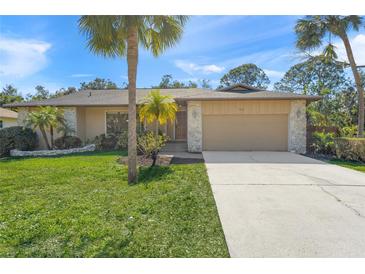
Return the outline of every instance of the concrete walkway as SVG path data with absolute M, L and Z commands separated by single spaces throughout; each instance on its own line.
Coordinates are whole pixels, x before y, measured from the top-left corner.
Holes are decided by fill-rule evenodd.
M 365 174 L 291 153 L 281 152 L 203 152 L 212 188 L 230 253 L 232 257 L 365 257 Z
M 173 158 L 188 159 L 192 159 L 203 160 L 203 158 L 202 153 L 191 153 L 187 151 L 187 143 L 183 141 L 176 141 L 174 142 L 168 142 L 161 150 L 159 154 L 162 155 L 167 155 L 175 157 Z

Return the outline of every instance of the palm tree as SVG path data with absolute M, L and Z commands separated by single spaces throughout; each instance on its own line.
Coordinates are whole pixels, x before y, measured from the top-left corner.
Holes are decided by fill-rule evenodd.
M 50 117 L 49 124 L 49 128 L 51 139 L 51 149 L 55 148 L 54 147 L 54 129 L 60 130 L 62 131 L 66 126 L 66 120 L 65 120 L 63 111 L 55 107 L 45 107 L 44 111 L 45 111 L 48 116 Z
M 150 144 L 155 144 L 151 147 L 155 148 L 151 151 L 151 155 L 153 160 L 151 167 L 155 165 L 159 151 L 161 147 L 165 143 L 166 139 L 162 136 L 159 135 L 159 129 L 160 125 L 164 125 L 169 121 L 171 122 L 175 120 L 177 109 L 178 111 L 178 106 L 172 96 L 166 95 L 162 95 L 159 90 L 152 90 L 145 98 L 139 109 L 139 117 L 141 122 L 145 121 L 148 123 L 155 123 L 155 132 L 154 143 L 152 139 Z
M 298 20 L 295 29 L 297 36 L 297 41 L 296 46 L 302 50 L 308 50 L 317 48 L 321 46 L 325 37 L 327 34 L 339 37 L 342 41 L 345 47 L 348 59 L 355 81 L 358 93 L 358 102 L 359 106 L 358 121 L 358 137 L 363 137 L 364 131 L 364 91 L 362 85 L 361 77 L 357 67 L 347 33 L 351 29 L 358 31 L 363 22 L 363 18 L 360 16 L 350 15 L 352 16 L 307 16 L 303 19 Z M 335 58 L 337 57 L 334 51 L 334 47 L 329 40 L 329 46 L 328 44 L 325 50 L 325 54 L 330 57 Z
M 45 107 L 40 107 L 39 111 L 30 112 L 26 119 L 26 124 L 34 129 L 39 128 L 44 139 L 48 150 L 53 149 L 54 146 L 53 129 L 58 127 L 59 124 L 64 124 L 65 122 L 62 111 L 54 107 L 47 106 Z M 50 131 L 51 139 L 51 144 L 50 144 L 46 133 L 46 129 Z
M 139 117 L 141 122 L 146 121 L 147 123 L 151 123 L 155 122 L 155 134 L 157 138 L 159 131 L 159 126 L 166 124 L 168 120 L 173 121 L 175 120 L 176 114 L 178 107 L 176 103 L 172 97 L 168 95 L 162 95 L 159 90 L 152 90 L 144 99 L 144 101 L 140 107 L 139 112 Z
M 187 20 L 188 16 L 82 16 L 79 20 L 79 27 L 81 31 L 87 38 L 89 48 L 93 53 L 107 57 L 115 58 L 127 56 L 128 72 L 128 182 L 133 184 L 137 179 L 137 164 L 136 160 L 137 156 L 136 131 L 136 81 L 138 57 L 138 48 L 139 44 L 147 50 L 150 50 L 154 56 L 160 55 L 163 51 L 177 43 L 181 38 L 183 31 L 183 27 Z

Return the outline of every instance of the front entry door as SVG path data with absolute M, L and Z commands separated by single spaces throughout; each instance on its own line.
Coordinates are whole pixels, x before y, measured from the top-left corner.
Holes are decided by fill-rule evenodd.
M 186 140 L 187 138 L 187 115 L 186 111 L 180 111 L 176 113 L 175 128 L 175 140 Z

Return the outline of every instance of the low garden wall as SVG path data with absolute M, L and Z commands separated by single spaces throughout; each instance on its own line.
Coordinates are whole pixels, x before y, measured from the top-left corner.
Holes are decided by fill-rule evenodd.
M 63 149 L 57 150 L 59 149 L 53 150 L 48 150 L 28 151 L 22 151 L 15 149 L 10 151 L 10 156 L 16 157 L 20 157 L 33 156 L 33 157 L 40 156 L 54 156 L 70 154 L 74 153 L 85 152 L 95 151 L 96 146 L 94 145 L 96 144 L 92 144 L 79 148 Z

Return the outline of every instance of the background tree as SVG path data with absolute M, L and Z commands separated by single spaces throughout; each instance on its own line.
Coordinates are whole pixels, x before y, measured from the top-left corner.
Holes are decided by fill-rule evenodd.
M 194 82 L 190 80 L 186 85 L 184 82 L 183 82 L 176 80 L 173 79 L 172 75 L 168 74 L 167 75 L 163 75 L 160 82 L 157 86 L 152 86 L 152 88 L 159 89 L 178 88 L 195 88 L 198 86 L 197 83 Z
M 28 93 L 26 97 L 27 97 L 27 101 L 37 101 L 49 99 L 51 97 L 51 93 L 43 86 L 39 85 L 38 84 L 35 88 L 36 91 L 34 95 L 29 93 Z
M 339 126 L 337 127 L 349 126 L 353 123 L 355 123 L 357 111 L 356 110 L 356 93 L 353 83 L 346 73 L 343 64 L 326 59 L 322 56 L 316 56 L 293 66 L 288 70 L 280 81 L 274 84 L 274 90 L 298 93 L 303 94 L 324 96 L 322 100 L 312 103 L 308 109 L 310 123 L 325 126 Z
M 51 96 L 52 98 L 57 97 L 59 97 L 72 94 L 77 92 L 78 90 L 74 87 L 70 87 L 66 88 L 62 88 L 58 90 L 53 94 Z
M 325 89 L 329 89 L 334 93 L 341 92 L 349 87 L 353 85 L 351 81 L 347 76 L 343 65 L 333 61 L 327 60 L 322 56 L 315 56 L 317 57 L 312 57 L 305 61 L 297 64 L 289 68 L 289 69 L 284 75 L 282 79 L 274 84 L 274 90 L 279 91 L 292 92 L 300 94 L 317 95 L 323 95 Z
M 103 90 L 114 89 L 118 89 L 118 88 L 117 84 L 108 79 L 99 78 L 95 78 L 94 80 L 87 83 L 85 82 L 80 83 L 80 90 L 89 90 L 87 89 L 94 90 Z
M 128 74 L 128 175 L 128 182 L 131 183 L 137 180 L 137 161 L 136 126 L 136 81 L 138 57 L 138 48 L 139 44 L 147 50 L 151 51 L 154 56 L 158 56 L 168 48 L 176 44 L 180 39 L 182 35 L 187 16 L 82 16 L 79 21 L 79 27 L 83 34 L 87 37 L 88 47 L 93 53 L 107 57 L 115 58 L 127 56 Z
M 268 77 L 263 70 L 254 64 L 250 63 L 251 64 L 244 64 L 233 69 L 232 69 L 220 79 L 220 84 L 219 88 L 226 87 L 236 84 L 244 84 L 252 86 L 258 88 L 262 89 L 266 89 L 270 83 L 270 81 Z
M 5 104 L 8 104 L 16 102 L 20 102 L 24 100 L 24 98 L 20 95 L 15 87 L 11 85 L 6 85 L 2 90 L 0 93 L 0 107 Z
M 359 16 L 350 15 L 352 16 L 308 16 L 303 19 L 298 20 L 295 29 L 297 36 L 297 41 L 296 46 L 302 50 L 309 50 L 321 47 L 326 35 L 335 35 L 341 39 L 345 47 L 348 59 L 355 81 L 358 94 L 358 137 L 363 137 L 364 131 L 364 92 L 361 77 L 356 64 L 348 37 L 348 31 L 353 30 L 358 31 L 363 22 L 363 18 Z M 334 59 L 337 57 L 334 51 L 334 47 L 329 38 L 329 43 L 325 48 L 325 55 L 330 58 Z
M 201 83 L 201 87 L 207 89 L 211 89 L 212 87 L 210 83 L 210 80 L 205 79 L 201 79 L 203 80 L 200 80 Z

